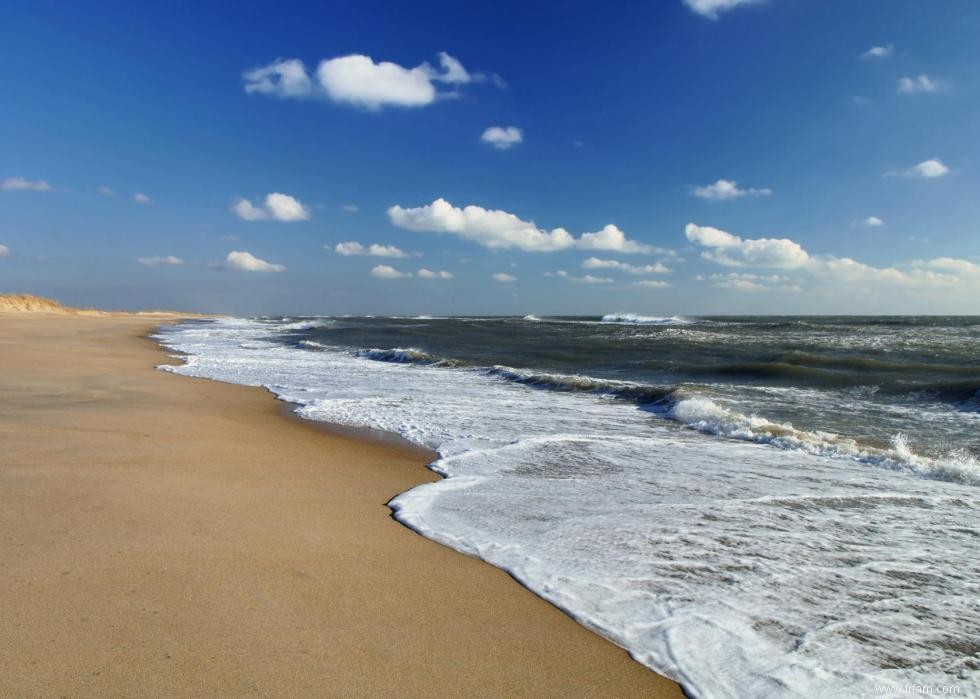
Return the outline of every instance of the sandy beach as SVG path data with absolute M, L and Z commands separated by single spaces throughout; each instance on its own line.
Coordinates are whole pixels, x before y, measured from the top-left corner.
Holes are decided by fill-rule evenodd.
M 148 336 L 161 317 L 114 315 L 84 317 L 39 313 L 0 314 L 0 609 L 0 696 L 616 696 L 682 696 L 678 687 L 631 660 L 627 654 L 521 587 L 504 572 L 423 538 L 394 521 L 385 503 L 393 496 L 436 476 L 424 468 L 429 454 L 416 449 L 329 432 L 283 416 L 282 404 L 262 390 L 170 375 L 153 367 L 170 359 Z

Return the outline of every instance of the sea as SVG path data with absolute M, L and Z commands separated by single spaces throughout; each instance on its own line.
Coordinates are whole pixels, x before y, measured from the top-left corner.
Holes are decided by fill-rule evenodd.
M 928 686 L 963 696 L 980 696 L 980 317 L 656 317 L 615 312 L 601 317 L 272 317 L 193 320 L 160 330 L 159 340 L 184 361 L 166 371 L 266 388 L 310 420 L 389 432 L 437 452 L 431 467 L 445 478 L 398 495 L 389 504 L 399 522 L 436 541 L 504 569 L 529 589 L 625 649 L 639 662 L 678 681 L 691 697 L 752 697 L 875 696 Z

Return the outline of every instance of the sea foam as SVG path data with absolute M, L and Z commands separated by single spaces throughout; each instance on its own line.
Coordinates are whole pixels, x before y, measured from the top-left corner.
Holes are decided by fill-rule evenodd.
M 966 695 L 980 688 L 976 655 L 980 647 L 980 508 L 975 487 L 958 478 L 924 478 L 914 470 L 884 468 L 852 458 L 830 458 L 816 450 L 780 448 L 751 436 L 763 432 L 796 440 L 788 425 L 757 423 L 716 403 L 674 400 L 670 421 L 629 401 L 610 400 L 606 387 L 579 376 L 582 390 L 541 390 L 549 382 L 570 383 L 566 376 L 525 380 L 486 370 L 438 367 L 425 363 L 375 360 L 326 345 L 309 349 L 266 340 L 282 331 L 273 323 L 223 321 L 182 325 L 162 335 L 165 346 L 184 353 L 187 363 L 167 371 L 269 388 L 309 419 L 388 430 L 439 452 L 433 468 L 447 477 L 401 494 L 390 503 L 400 521 L 427 536 L 506 569 L 530 589 L 625 648 L 639 661 L 680 681 L 690 695 L 700 697 L 770 696 L 789 697 L 874 693 L 874 685 L 955 684 Z

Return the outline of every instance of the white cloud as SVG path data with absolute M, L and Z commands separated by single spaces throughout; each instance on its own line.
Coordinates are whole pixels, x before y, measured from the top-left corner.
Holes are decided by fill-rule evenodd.
M 303 62 L 298 59 L 279 59 L 265 66 L 243 72 L 246 92 L 284 98 L 304 98 L 317 97 L 376 111 L 386 106 L 417 107 L 428 105 L 440 98 L 453 96 L 457 87 L 470 83 L 491 82 L 500 87 L 506 86 L 501 78 L 493 74 L 470 73 L 457 58 L 440 51 L 438 70 L 425 62 L 412 68 L 406 68 L 396 63 L 385 61 L 376 62 L 369 56 L 356 54 L 321 60 L 313 77 L 309 74 Z M 449 85 L 452 89 L 448 91 L 439 91 L 437 84 Z
M 594 257 L 590 257 L 582 262 L 582 267 L 588 269 L 617 269 L 633 275 L 658 274 L 667 274 L 673 271 L 661 262 L 653 264 L 643 265 L 638 266 L 614 260 L 601 259 Z
M 377 244 L 373 244 L 365 246 L 358 242 L 354 241 L 341 242 L 335 246 L 334 251 L 339 254 L 345 256 L 367 256 L 397 258 L 405 258 L 409 254 L 394 246 L 389 246 Z
M 903 77 L 899 80 L 897 90 L 901 94 L 913 94 L 934 93 L 944 91 L 947 87 L 945 82 L 940 80 L 931 78 L 928 75 L 923 74 L 913 77 Z
M 308 220 L 311 216 L 309 209 L 297 199 L 289 195 L 275 192 L 267 194 L 262 205 L 256 205 L 243 198 L 232 205 L 231 210 L 235 215 L 247 221 L 257 221 L 271 218 L 282 222 L 292 222 Z
M 782 275 L 760 275 L 745 273 L 730 273 L 728 274 L 713 274 L 710 278 L 716 287 L 735 291 L 752 292 L 776 290 L 796 292 L 802 291 L 800 287 L 792 283 L 790 278 Z
M 250 272 L 280 272 L 285 271 L 286 267 L 284 265 L 271 263 L 256 257 L 250 253 L 245 251 L 233 251 L 228 253 L 225 261 L 225 265 L 230 268 Z
M 960 281 L 957 275 L 941 273 L 929 268 L 929 263 L 924 263 L 915 268 L 904 270 L 893 267 L 879 268 L 848 258 L 827 256 L 815 259 L 808 270 L 823 280 L 832 279 L 837 283 L 872 285 L 883 285 L 895 287 L 951 287 Z
M 388 215 L 394 225 L 417 232 L 451 233 L 493 249 L 518 248 L 522 250 L 544 252 L 564 249 L 574 246 L 575 238 L 561 227 L 548 232 L 540 229 L 532 222 L 526 222 L 511 213 L 499 210 L 489 210 L 473 205 L 461 209 L 440 198 L 429 205 L 413 208 L 406 208 L 396 205 L 389 208 Z
M 341 206 L 342 210 L 349 213 L 356 213 L 360 211 L 359 205 L 351 204 L 345 204 Z
M 950 168 L 938 159 L 930 159 L 921 162 L 903 171 L 896 172 L 892 171 L 886 172 L 884 176 L 893 176 L 898 175 L 906 177 L 929 179 L 937 178 L 949 174 Z
M 720 229 L 689 223 L 685 229 L 685 236 L 691 242 L 710 249 L 702 253 L 703 258 L 726 266 L 749 266 L 783 268 L 796 268 L 806 265 L 810 257 L 803 248 L 792 240 L 764 238 L 746 240 Z
M 891 44 L 884 46 L 874 46 L 870 48 L 861 55 L 862 58 L 867 59 L 884 59 L 892 56 L 894 48 Z
M 610 284 L 614 283 L 614 279 L 607 277 L 597 277 L 590 274 L 587 274 L 581 277 L 568 277 L 571 281 L 579 283 L 592 284 Z
M 277 193 L 271 193 L 267 195 L 265 202 L 265 207 L 275 219 L 286 222 L 299 221 L 309 219 L 310 215 L 309 211 L 300 201 L 293 197 L 285 194 Z
M 385 106 L 418 107 L 430 104 L 437 98 L 430 68 L 425 64 L 408 69 L 391 62 L 374 62 L 370 57 L 362 55 L 350 55 L 322 61 L 317 70 L 317 79 L 332 101 L 351 104 L 375 110 Z
M 152 203 L 152 199 L 147 195 L 141 192 L 136 192 L 133 197 L 134 201 L 138 204 L 145 205 Z
M 232 205 L 231 210 L 235 215 L 247 221 L 252 221 L 263 220 L 269 217 L 265 209 L 255 206 L 250 202 L 244 198 L 239 200 Z
M 291 97 L 307 97 L 312 93 L 313 85 L 307 73 L 304 63 L 298 59 L 276 60 L 266 66 L 252 69 L 245 72 L 243 76 L 246 83 L 245 90 L 248 94 L 258 93 L 282 98 Z
M 417 275 L 421 278 L 428 279 L 439 279 L 446 280 L 451 279 L 455 276 L 446 270 L 434 271 L 424 268 L 418 269 Z
M 378 278 L 387 279 L 399 279 L 413 276 L 409 273 L 401 272 L 391 266 L 385 265 L 378 265 L 371 269 L 371 275 Z
M 5 191 L 26 191 L 47 192 L 53 189 L 46 181 L 41 180 L 31 181 L 19 176 L 10 177 L 0 181 L 0 190 Z
M 474 78 L 465 68 L 460 61 L 446 52 L 441 52 L 438 54 L 443 73 L 433 78 L 443 82 L 453 84 L 464 84 L 472 82 Z M 478 79 L 483 80 L 482 74 Z
M 719 14 L 743 5 L 757 4 L 765 0 L 684 0 L 684 4 L 697 14 L 713 20 L 718 18 Z
M 583 233 L 576 246 L 580 249 L 593 250 L 613 251 L 623 253 L 637 253 L 652 252 L 649 246 L 627 239 L 623 231 L 612 224 L 608 224 L 599 231 L 594 233 Z
M 868 226 L 876 227 L 885 225 L 884 220 L 876 216 L 869 216 L 864 220 L 864 224 Z
M 503 127 L 493 126 L 486 129 L 481 136 L 481 140 L 497 149 L 507 150 L 519 143 L 523 142 L 523 133 L 522 129 L 512 126 Z
M 715 183 L 708 185 L 695 187 L 690 191 L 694 196 L 708 200 L 719 201 L 726 201 L 748 196 L 752 197 L 769 196 L 772 194 L 772 190 L 767 188 L 751 188 L 743 189 L 738 187 L 737 182 L 723 179 L 719 179 Z
M 7 246 L 3 245 L 0 245 L 0 258 L 8 257 L 10 254 L 10 250 Z
M 517 278 L 515 276 L 501 272 L 493 274 L 493 279 L 498 282 L 504 283 L 517 281 Z
M 558 228 L 548 231 L 539 228 L 532 222 L 524 221 L 513 214 L 500 210 L 490 210 L 472 205 L 460 209 L 440 197 L 431 204 L 408 209 L 397 205 L 388 208 L 389 218 L 394 225 L 417 232 L 449 233 L 478 243 L 490 249 L 504 249 L 517 248 L 526 252 L 548 252 L 575 248 L 593 250 L 606 250 L 624 253 L 651 252 L 651 247 L 627 239 L 623 232 L 610 223 L 597 233 L 585 233 L 577 239 L 565 229 Z
M 944 257 L 925 261 L 919 260 L 902 267 L 877 267 L 848 258 L 829 255 L 811 256 L 795 241 L 766 239 L 745 240 L 721 230 L 688 224 L 686 232 L 689 241 L 712 249 L 701 255 L 706 259 L 724 265 L 785 268 L 807 274 L 813 282 L 834 290 L 849 293 L 862 293 L 874 287 L 926 290 L 945 290 L 966 286 L 980 290 L 980 265 L 967 260 Z M 760 275 L 749 273 L 731 273 L 711 276 L 712 283 L 723 288 L 744 291 L 756 291 L 764 289 L 800 290 L 797 281 L 785 275 Z
M 170 255 L 172 256 L 141 257 L 137 258 L 139 263 L 145 266 L 178 265 L 184 264 L 184 260 L 178 257 Z
M 662 280 L 642 280 L 640 281 L 633 282 L 633 286 L 636 286 L 646 288 L 666 288 L 671 286 L 670 283 Z
M 115 196 L 116 192 L 106 185 L 102 185 L 97 188 L 98 192 L 106 196 Z

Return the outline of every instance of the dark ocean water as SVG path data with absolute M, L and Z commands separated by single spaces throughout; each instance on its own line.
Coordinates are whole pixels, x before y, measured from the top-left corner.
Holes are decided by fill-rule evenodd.
M 980 438 L 976 421 L 964 414 L 980 412 L 980 317 L 749 317 L 649 318 L 627 315 L 604 317 L 512 318 L 341 318 L 319 327 L 303 327 L 282 341 L 310 341 L 349 350 L 379 361 L 412 362 L 485 369 L 512 380 L 549 390 L 606 392 L 668 412 L 680 399 L 703 398 L 740 415 L 761 417 L 806 433 L 826 432 L 857 440 L 859 448 L 886 449 L 899 434 L 915 453 L 932 458 L 959 451 L 969 460 L 980 457 Z M 723 433 L 734 425 L 714 425 L 706 414 L 703 427 Z M 779 431 L 756 427 L 760 440 Z

